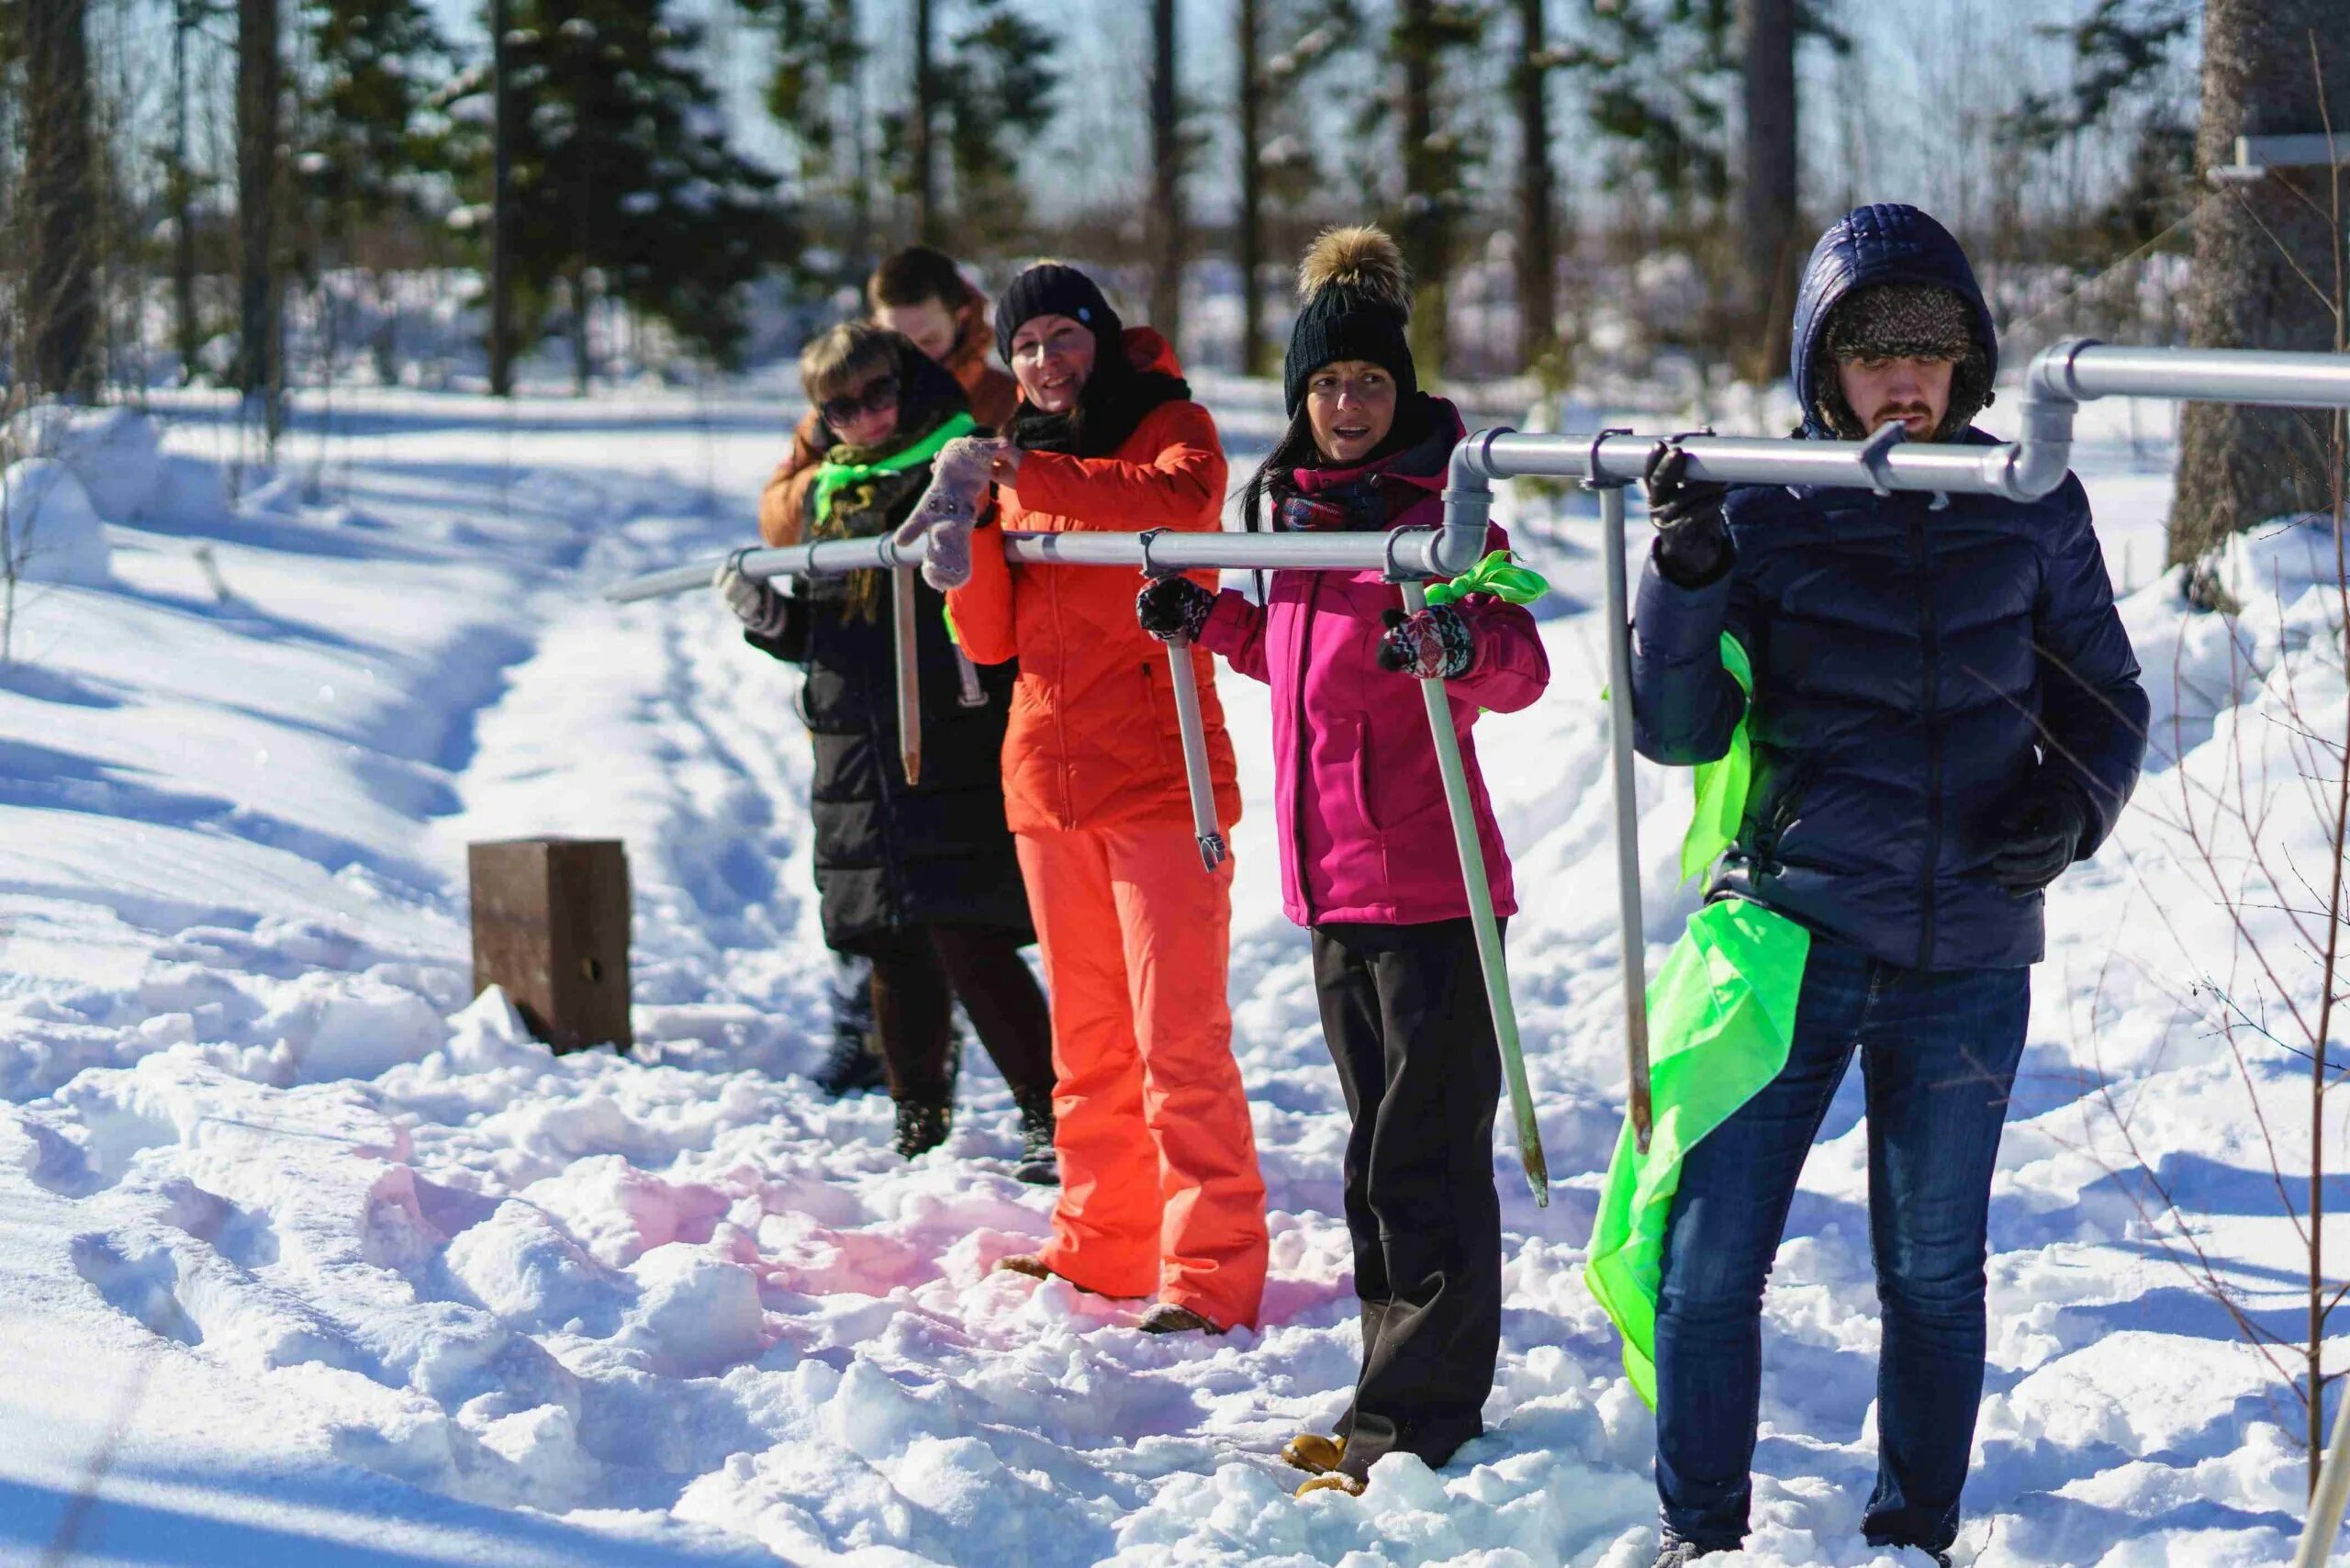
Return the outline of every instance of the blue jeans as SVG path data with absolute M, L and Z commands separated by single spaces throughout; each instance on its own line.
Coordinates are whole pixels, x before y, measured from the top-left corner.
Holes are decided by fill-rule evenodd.
M 1945 1550 L 1954 1539 L 1984 1374 L 1986 1225 L 1990 1181 L 2030 1011 L 2028 969 L 1929 972 L 1887 965 L 1847 946 L 1816 940 L 1806 970 L 1788 1062 L 1780 1075 L 1687 1156 L 1670 1220 L 1656 1325 L 1658 1482 L 1664 1524 L 1705 1550 L 1734 1548 L 1747 1533 L 1760 1392 L 1762 1296 L 1805 1159 L 1856 1046 L 1861 1050 L 1866 1092 L 1871 1235 L 1883 1325 L 1877 1412 L 1881 1465 L 1863 1529 L 1870 1544 Z

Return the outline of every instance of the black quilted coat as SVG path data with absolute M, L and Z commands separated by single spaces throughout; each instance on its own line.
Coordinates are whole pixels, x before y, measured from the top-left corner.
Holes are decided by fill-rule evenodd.
M 800 705 L 815 750 L 811 799 L 815 868 L 825 941 L 838 951 L 871 951 L 913 926 L 946 924 L 997 929 L 1034 941 L 1025 894 L 1004 812 L 1001 754 L 1017 666 L 965 666 L 948 637 L 944 598 L 914 577 L 923 729 L 919 784 L 905 783 L 900 756 L 890 577 L 868 583 L 870 618 L 857 610 L 855 579 L 821 579 L 801 584 L 779 638 L 748 637 L 754 645 L 806 669 Z M 952 379 L 910 345 L 900 354 L 906 410 L 901 428 L 922 431 L 964 401 Z M 927 465 L 877 487 L 869 511 L 850 518 L 845 532 L 865 537 L 896 526 L 915 506 L 930 477 Z

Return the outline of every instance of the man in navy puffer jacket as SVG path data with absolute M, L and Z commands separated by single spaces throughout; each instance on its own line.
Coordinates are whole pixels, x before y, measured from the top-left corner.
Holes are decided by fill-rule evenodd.
M 1745 817 L 1709 895 L 1749 899 L 1807 927 L 1813 936 L 1787 1068 L 1688 1156 L 1672 1213 L 1657 1315 L 1658 1480 L 1666 1530 L 1661 1565 L 1734 1548 L 1745 1535 L 1759 1394 L 1761 1296 L 1806 1153 L 1856 1046 L 1867 1085 L 1872 1238 L 1885 1327 L 1877 1393 L 1881 1473 L 1863 1526 L 1871 1543 L 1942 1553 L 1953 1540 L 1983 1373 L 1986 1219 L 2001 1122 L 2029 1017 L 2029 967 L 2043 955 L 2043 888 L 2103 841 L 2136 783 L 2149 711 L 2077 479 L 2032 504 L 1987 497 L 1701 485 L 1669 446 L 1651 462 L 1649 490 L 1658 537 L 1638 594 L 1632 684 L 1639 750 L 1658 762 L 1684 766 L 1722 756 L 1741 715 L 1748 720 L 1756 769 Z M 1792 372 L 1810 438 L 1856 440 L 1898 420 L 1911 440 L 1990 442 L 1970 421 L 1990 399 L 1998 350 L 1988 310 L 1957 242 L 1926 213 L 1892 205 L 1859 207 L 1830 229 L 1811 255 L 1796 315 Z M 1723 632 L 1742 643 L 1753 666 L 1751 702 L 1721 663 Z

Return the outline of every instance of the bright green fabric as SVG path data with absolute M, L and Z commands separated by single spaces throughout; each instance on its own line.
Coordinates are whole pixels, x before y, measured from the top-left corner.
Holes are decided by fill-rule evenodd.
M 820 467 L 813 486 L 814 517 L 820 526 L 828 517 L 833 497 L 840 489 L 883 476 L 900 473 L 931 461 L 949 440 L 971 433 L 977 427 L 969 413 L 957 413 L 903 450 L 869 464 L 824 462 Z
M 1654 1329 L 1667 1221 L 1686 1153 L 1774 1078 L 1785 1066 L 1810 940 L 1806 929 L 1750 902 L 1723 899 L 1694 914 L 1649 991 L 1653 1124 L 1650 1151 L 1642 1157 L 1628 1117 L 1609 1168 L 1585 1272 L 1587 1285 L 1622 1334 L 1625 1367 L 1643 1402 L 1655 1406 Z
M 1447 606 L 1472 593 L 1489 594 L 1517 605 L 1530 604 L 1550 592 L 1550 583 L 1539 574 L 1515 563 L 1510 551 L 1492 551 L 1467 572 L 1448 582 L 1430 586 L 1426 591 L 1427 603 L 1432 607 Z
M 1654 1329 L 1666 1228 L 1685 1154 L 1781 1072 L 1787 1058 L 1809 944 L 1806 929 L 1749 901 L 1725 900 L 1708 904 L 1691 918 L 1648 992 L 1652 1126 L 1650 1151 L 1641 1155 L 1628 1116 L 1612 1158 L 1584 1274 L 1590 1289 L 1622 1335 L 1626 1370 L 1643 1402 L 1655 1406 Z M 1680 856 L 1684 880 L 1700 872 L 1734 841 L 1752 778 L 1748 719 L 1741 715 L 1724 757 L 1695 769 L 1696 810 Z M 1750 696 L 1753 688 L 1750 658 L 1727 632 L 1719 639 L 1722 664 Z
M 1718 761 L 1697 765 L 1694 770 L 1695 811 L 1682 847 L 1680 865 L 1684 883 L 1703 872 L 1736 839 L 1751 778 L 1751 752 L 1748 726 L 1743 717 L 1734 729 L 1728 753 Z M 1751 662 L 1742 645 L 1726 631 L 1720 636 L 1720 657 L 1725 666 L 1750 698 L 1753 689 Z

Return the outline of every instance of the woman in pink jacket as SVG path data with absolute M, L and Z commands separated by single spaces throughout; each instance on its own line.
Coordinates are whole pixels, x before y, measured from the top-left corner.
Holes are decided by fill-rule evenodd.
M 1353 1123 L 1343 1170 L 1362 1316 L 1363 1358 L 1352 1402 L 1331 1437 L 1304 1433 L 1284 1449 L 1291 1462 L 1316 1474 L 1303 1485 L 1360 1491 L 1378 1458 L 1400 1450 L 1438 1467 L 1478 1432 L 1497 1356 L 1502 1292 L 1499 1206 L 1493 1176 L 1493 1128 L 1502 1078 L 1426 708 L 1403 676 L 1447 680 L 1497 914 L 1515 913 L 1510 868 L 1469 737 L 1480 709 L 1508 712 L 1531 705 L 1548 683 L 1548 661 L 1529 613 L 1484 594 L 1407 616 L 1397 587 L 1370 573 L 1274 572 L 1261 609 L 1233 589 L 1215 595 L 1181 577 L 1158 580 L 1139 596 L 1137 618 L 1157 637 L 1188 637 L 1271 688 L 1284 905 L 1309 930 L 1325 1030 Z M 1284 365 L 1290 430 L 1243 493 L 1251 529 L 1270 499 L 1277 529 L 1380 531 L 1437 523 L 1448 459 L 1464 431 L 1451 404 L 1419 391 L 1406 340 L 1409 286 L 1393 242 L 1374 228 L 1325 233 L 1300 267 L 1302 307 Z

